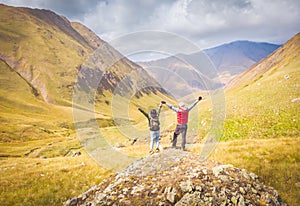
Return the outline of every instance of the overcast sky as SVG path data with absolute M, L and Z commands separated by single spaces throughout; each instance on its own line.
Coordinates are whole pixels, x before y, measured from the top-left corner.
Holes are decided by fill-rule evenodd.
M 109 42 L 119 36 L 125 35 L 131 32 L 151 30 L 171 32 L 181 36 L 190 40 L 196 44 L 202 49 L 209 48 L 222 44 L 238 40 L 246 40 L 281 44 L 285 42 L 300 31 L 300 0 L 25 0 L 0 0 L 0 2 L 9 5 L 49 9 L 67 17 L 71 21 L 78 21 L 89 27 L 101 38 Z

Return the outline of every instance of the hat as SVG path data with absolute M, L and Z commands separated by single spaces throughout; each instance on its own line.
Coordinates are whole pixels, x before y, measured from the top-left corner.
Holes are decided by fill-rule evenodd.
M 184 102 L 180 102 L 179 105 L 180 107 L 184 107 L 185 105 L 185 103 Z
M 157 111 L 154 109 L 153 108 L 150 112 L 151 117 L 156 117 L 157 115 Z

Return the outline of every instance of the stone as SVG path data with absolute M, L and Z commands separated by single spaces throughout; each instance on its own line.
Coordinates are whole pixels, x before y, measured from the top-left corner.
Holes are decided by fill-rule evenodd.
M 246 192 L 244 188 L 242 187 L 240 187 L 239 190 L 242 194 L 246 194 Z
M 143 191 L 144 187 L 142 186 L 134 186 L 132 189 L 131 193 L 129 194 L 134 195 L 140 195 L 138 193 L 142 191 Z
M 101 202 L 106 196 L 106 194 L 102 193 L 98 193 L 95 197 L 96 202 Z
M 290 78 L 290 76 L 291 75 L 287 74 L 285 75 L 284 76 L 284 77 L 286 80 Z
M 244 197 L 241 195 L 240 194 L 238 201 L 238 206 L 245 206 L 245 204 Z
M 175 205 L 175 206 L 179 206 L 194 205 L 200 205 L 201 201 L 200 194 L 199 192 L 195 192 L 191 194 L 190 193 L 186 193 Z
M 231 199 L 231 201 L 234 205 L 237 204 L 237 198 L 234 196 L 232 196 Z
M 252 193 L 257 194 L 258 193 L 257 190 L 256 190 L 253 188 L 251 188 Z
M 252 180 L 255 180 L 259 177 L 257 175 L 253 173 L 249 173 L 249 175 Z
M 119 199 L 123 199 L 125 196 L 122 194 L 121 193 L 118 197 Z
M 129 191 L 128 188 L 125 188 L 121 191 L 123 191 L 123 194 L 125 194 Z
M 158 189 L 156 188 L 150 192 L 153 194 L 158 192 Z
M 200 185 L 196 185 L 195 188 L 195 190 L 201 192 L 202 191 L 202 187 Z
M 164 192 L 166 196 L 166 198 L 169 202 L 174 203 L 175 203 L 175 202 L 177 191 L 175 188 L 171 187 L 167 187 L 165 190 L 165 192 Z
M 224 175 L 218 175 L 218 178 L 224 182 L 228 181 L 229 180 L 228 176 Z
M 213 172 L 216 177 L 218 177 L 219 173 L 223 172 L 223 171 L 228 168 L 232 168 L 234 167 L 230 164 L 226 165 L 219 165 L 215 167 L 212 168 Z
M 77 198 L 73 198 L 69 200 L 66 202 L 66 205 L 72 206 L 76 206 L 78 201 L 77 202 Z
M 117 148 L 124 148 L 126 146 L 124 144 L 120 143 L 116 143 L 115 146 Z
M 245 170 L 234 167 L 231 165 L 221 165 L 214 161 L 207 160 L 203 162 L 199 155 L 177 149 L 165 149 L 159 153 L 141 159 L 135 162 L 122 171 L 103 180 L 100 184 L 93 187 L 78 197 L 71 199 L 64 203 L 64 206 L 76 205 L 80 206 L 87 205 L 158 205 L 213 205 L 234 205 L 238 206 L 263 204 L 285 206 L 275 189 L 264 185 L 254 173 L 249 173 Z
M 75 152 L 72 156 L 73 157 L 77 157 L 81 155 L 81 154 L 80 150 L 79 152 Z
M 181 182 L 180 183 L 180 187 L 183 192 L 189 192 L 193 191 L 193 189 L 194 187 L 192 182 L 188 180 L 189 181 Z
M 300 98 L 294 98 L 296 99 L 292 99 L 291 102 L 294 103 L 300 102 Z

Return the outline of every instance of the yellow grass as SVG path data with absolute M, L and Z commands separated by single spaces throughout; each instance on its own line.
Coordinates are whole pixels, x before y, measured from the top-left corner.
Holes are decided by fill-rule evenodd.
M 264 139 L 238 140 L 219 143 L 216 149 L 213 153 L 210 158 L 214 159 L 225 164 L 233 164 L 234 166 L 247 169 L 247 171 L 256 173 L 264 183 L 275 188 L 279 193 L 285 202 L 286 201 L 289 205 L 293 205 L 295 206 L 300 204 L 300 187 L 299 189 L 300 175 L 299 171 L 300 165 L 300 138 L 279 138 L 277 139 Z

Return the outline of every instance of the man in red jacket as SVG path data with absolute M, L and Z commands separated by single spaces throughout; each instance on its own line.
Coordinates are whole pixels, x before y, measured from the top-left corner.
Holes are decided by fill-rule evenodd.
M 174 110 L 177 114 L 177 123 L 178 123 L 174 132 L 173 140 L 172 143 L 172 147 L 176 147 L 177 141 L 177 137 L 180 133 L 182 134 L 182 138 L 181 149 L 184 150 L 185 150 L 186 138 L 187 127 L 188 119 L 188 115 L 190 110 L 202 99 L 201 95 L 198 99 L 188 106 L 186 108 L 185 105 L 183 102 L 179 103 L 179 108 L 177 108 L 169 104 L 164 101 L 160 102 L 163 104 L 166 104 L 170 109 Z

